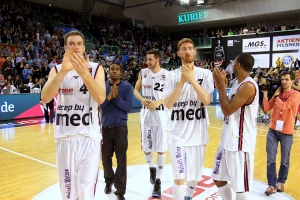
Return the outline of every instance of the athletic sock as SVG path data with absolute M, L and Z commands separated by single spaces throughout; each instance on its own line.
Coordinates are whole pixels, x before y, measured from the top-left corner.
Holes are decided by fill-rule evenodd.
M 157 174 L 156 178 L 162 179 L 160 178 L 162 177 L 165 166 L 166 160 L 166 154 L 158 154 L 157 157 Z
M 226 184 L 226 185 L 222 187 L 218 187 L 218 191 L 221 196 L 223 200 L 230 200 L 232 199 L 232 195 L 231 190 L 228 184 Z
M 149 167 L 155 167 L 153 161 L 153 153 L 151 153 L 148 155 L 147 156 L 144 152 L 144 154 L 146 161 L 149 165 Z
M 184 193 L 185 185 L 176 185 L 174 182 L 173 184 L 172 191 L 173 199 L 176 200 L 182 200 L 184 197 Z
M 247 200 L 247 193 L 245 192 L 243 193 L 236 193 L 236 200 Z
M 195 181 L 189 181 L 187 185 L 186 195 L 185 196 L 189 197 L 193 197 L 193 195 L 195 190 L 196 184 L 197 186 L 197 181 L 193 180 Z

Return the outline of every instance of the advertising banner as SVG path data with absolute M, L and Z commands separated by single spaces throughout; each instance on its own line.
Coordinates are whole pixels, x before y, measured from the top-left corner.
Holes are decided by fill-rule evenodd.
M 281 51 L 288 50 L 288 51 L 292 50 L 296 50 L 296 52 L 298 52 L 300 48 L 300 35 L 287 35 L 285 36 L 279 36 L 273 37 L 273 51 Z
M 261 52 L 265 52 L 270 51 L 270 37 L 264 37 L 258 38 L 254 37 L 256 38 L 244 39 L 243 38 L 242 52 Z
M 270 66 L 270 54 L 252 54 L 253 57 L 255 61 L 253 69 L 254 68 L 259 68 L 257 67 L 264 68 L 269 68 Z
M 18 94 L 0 95 L 0 121 L 2 120 L 21 119 L 26 118 L 39 117 L 44 116 L 44 110 L 42 106 L 39 102 L 40 102 L 40 95 L 39 93 L 33 94 L 35 93 L 31 93 L 29 94 Z M 53 99 L 55 99 L 54 104 L 54 113 L 56 110 L 56 98 Z
M 296 58 L 300 59 L 300 52 L 292 52 L 290 53 L 273 53 L 272 56 L 272 65 L 275 66 L 276 66 L 276 60 L 277 60 L 279 56 L 280 58 L 286 67 L 290 67 L 292 61 L 295 61 Z

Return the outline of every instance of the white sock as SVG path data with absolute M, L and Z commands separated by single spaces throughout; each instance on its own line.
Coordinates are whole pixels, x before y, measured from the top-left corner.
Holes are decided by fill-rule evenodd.
M 162 179 L 160 178 L 162 177 L 165 166 L 166 160 L 166 154 L 158 154 L 157 157 L 157 173 L 156 178 Z
M 245 192 L 243 193 L 236 193 L 236 200 L 247 200 L 247 193 Z
M 149 167 L 155 167 L 153 161 L 153 153 L 151 153 L 148 155 L 144 154 L 146 161 L 149 165 Z
M 300 120 L 297 120 L 296 124 L 298 124 L 296 125 L 300 124 Z
M 184 193 L 185 185 L 176 185 L 174 182 L 173 184 L 172 191 L 173 199 L 176 200 L 183 200 L 184 198 Z
M 227 185 L 226 183 L 226 185 L 222 187 L 218 187 L 218 191 L 221 196 L 223 200 L 230 200 L 232 199 L 232 195 L 231 190 L 228 183 Z
M 189 181 L 187 185 L 186 195 L 185 196 L 189 197 L 193 197 L 193 195 L 195 190 L 196 184 L 197 186 L 197 181 Z

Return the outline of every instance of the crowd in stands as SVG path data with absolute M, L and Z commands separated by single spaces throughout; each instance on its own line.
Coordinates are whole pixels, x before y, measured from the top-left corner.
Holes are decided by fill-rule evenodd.
M 176 48 L 177 40 L 183 37 L 198 38 L 204 39 L 218 34 L 222 36 L 226 32 L 221 29 L 214 31 L 209 34 L 202 32 L 197 33 L 193 32 L 167 36 L 161 34 L 153 27 L 141 26 L 137 24 L 133 24 L 131 20 L 126 22 L 119 22 L 110 20 L 102 14 L 98 16 L 92 15 L 90 21 L 80 25 L 80 12 L 72 10 L 63 10 L 55 9 L 32 3 L 20 1 L 6 1 L 0 0 L 0 43 L 4 44 L 0 49 L 0 86 L 4 87 L 9 81 L 17 90 L 23 85 L 32 87 L 37 86 L 41 82 L 47 81 L 48 74 L 54 65 L 61 63 L 64 54 L 63 41 L 64 32 L 59 26 L 55 26 L 55 23 L 62 24 L 66 24 L 72 27 L 80 29 L 81 25 L 100 41 L 90 49 L 86 48 L 86 54 L 89 54 L 91 61 L 102 63 L 106 70 L 113 63 L 118 63 L 123 67 L 124 71 L 122 79 L 129 82 L 134 86 L 140 69 L 147 67 L 146 62 L 146 52 L 153 49 L 157 49 L 161 51 L 162 57 L 162 65 L 170 70 L 172 70 L 180 66 L 180 60 L 176 53 Z M 265 24 L 258 24 L 257 28 L 253 27 L 248 30 L 246 27 L 227 31 L 229 35 L 255 33 L 261 32 L 276 31 L 300 28 L 300 21 L 296 27 L 293 23 L 287 25 L 283 24 L 282 26 L 276 25 L 269 28 Z M 195 66 L 206 68 L 213 71 L 213 61 L 205 59 L 195 60 Z M 102 50 L 102 45 L 116 46 L 120 48 L 120 51 L 108 53 Z M 36 21 L 39 19 L 44 26 L 41 28 Z M 10 43 L 15 45 L 14 51 L 10 48 Z M 47 17 L 43 17 L 41 13 L 47 13 Z M 232 76 L 228 74 L 228 79 Z
M 300 20 L 296 26 L 294 23 L 285 24 L 284 22 L 281 26 L 277 24 L 273 24 L 269 27 L 265 24 L 267 23 L 260 24 L 259 21 L 257 27 L 251 26 L 253 27 L 248 27 L 244 26 L 244 27 L 228 29 L 227 31 L 220 29 L 212 30 L 210 34 L 208 35 L 211 37 L 213 37 L 217 35 L 224 36 L 226 35 L 231 36 L 236 35 L 251 34 L 255 34 L 271 32 L 278 31 L 284 31 L 289 30 L 300 29 Z

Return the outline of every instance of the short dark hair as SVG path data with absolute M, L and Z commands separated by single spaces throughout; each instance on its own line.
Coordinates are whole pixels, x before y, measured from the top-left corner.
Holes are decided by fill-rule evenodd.
M 291 71 L 282 71 L 280 75 L 280 78 L 285 75 L 290 75 L 291 80 L 294 80 L 295 78 L 295 74 Z
M 161 55 L 159 50 L 151 50 L 147 52 L 147 55 L 152 54 L 153 54 L 155 59 L 159 58 L 161 61 Z
M 115 65 L 119 66 L 121 71 L 122 71 L 122 67 L 117 63 L 114 63 L 109 66 L 109 71 L 111 67 Z
M 241 53 L 243 54 L 239 54 L 236 59 L 237 63 L 241 63 L 240 64 L 243 68 L 245 71 L 250 72 L 252 71 L 254 63 L 254 59 L 252 55 L 251 57 L 251 55 L 246 53 Z

